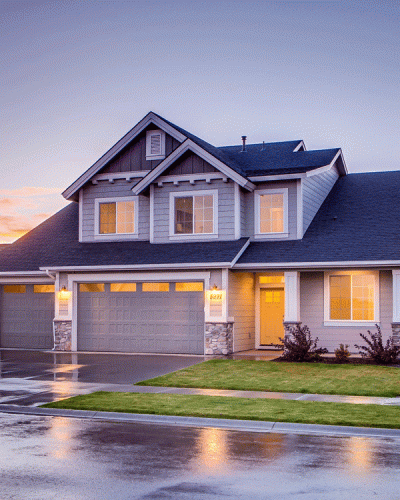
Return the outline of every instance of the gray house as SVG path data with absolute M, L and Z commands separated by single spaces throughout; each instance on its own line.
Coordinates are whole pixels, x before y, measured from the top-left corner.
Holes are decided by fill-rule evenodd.
M 307 324 L 322 346 L 332 350 L 341 343 L 352 345 L 360 340 L 358 334 L 379 324 L 387 336 L 400 330 L 400 250 L 398 242 L 400 219 L 400 171 L 348 175 L 341 149 L 307 151 L 302 140 L 276 143 L 245 144 L 217 148 L 151 112 L 62 193 L 71 204 L 0 252 L 0 347 L 63 350 L 210 354 L 269 348 L 292 325 Z

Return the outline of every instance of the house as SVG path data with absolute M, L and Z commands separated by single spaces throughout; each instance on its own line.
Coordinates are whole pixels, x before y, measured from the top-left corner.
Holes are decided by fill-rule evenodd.
M 341 343 L 352 345 L 359 341 L 359 334 L 380 324 L 386 336 L 393 333 L 397 339 L 400 328 L 400 248 L 398 242 L 400 218 L 400 172 L 348 174 L 341 149 L 307 151 L 303 140 L 274 143 L 246 144 L 246 136 L 237 146 L 215 147 L 151 112 L 62 193 L 72 203 L 15 242 L 2 249 L 0 257 L 1 304 L 0 309 L 0 347 L 64 350 L 202 354 L 220 354 L 271 347 L 292 325 L 307 324 L 322 346 L 331 351 Z

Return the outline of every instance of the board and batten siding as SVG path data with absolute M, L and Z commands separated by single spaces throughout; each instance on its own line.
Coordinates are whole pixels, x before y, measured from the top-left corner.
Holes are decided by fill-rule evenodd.
M 234 341 L 234 351 L 236 352 L 253 349 L 255 345 L 255 279 L 253 273 L 231 272 L 230 270 L 229 275 L 228 300 L 228 316 L 234 318 L 234 325 L 233 329 Z
M 339 174 L 336 165 L 333 165 L 332 168 L 325 172 L 302 179 L 303 207 L 303 232 L 305 233 L 310 224 L 327 196 L 339 177 Z
M 331 352 L 338 348 L 340 343 L 349 345 L 349 351 L 354 353 L 358 351 L 353 344 L 365 345 L 359 333 L 367 334 L 367 330 L 375 331 L 375 326 L 365 327 L 356 325 L 352 326 L 324 326 L 324 272 L 302 272 L 300 276 L 300 318 L 303 326 L 306 325 L 310 328 L 312 338 L 319 337 L 318 347 L 325 347 Z M 380 286 L 379 288 L 380 318 L 379 322 L 383 332 L 385 341 L 391 334 L 392 310 L 392 280 L 391 271 L 379 271 L 379 278 Z
M 193 186 L 188 182 L 180 182 L 178 186 L 168 182 L 161 187 L 154 183 L 154 243 L 165 243 L 170 241 L 169 237 L 170 205 L 170 194 L 175 192 L 193 194 L 197 191 L 210 190 L 214 190 L 218 191 L 218 238 L 211 238 L 214 240 L 230 240 L 235 238 L 234 221 L 234 184 L 232 181 L 226 182 L 219 180 L 214 180 L 209 183 L 205 182 L 196 182 Z M 192 241 L 189 235 L 182 235 L 187 237 L 187 241 Z M 207 235 L 204 235 L 204 239 L 207 239 Z
M 250 237 L 253 240 L 260 241 L 264 238 L 254 238 L 255 230 L 254 205 L 255 195 L 256 192 L 269 189 L 280 189 L 284 188 L 288 189 L 288 228 L 289 236 L 281 239 L 286 240 L 297 239 L 297 181 L 276 181 L 272 182 L 261 183 L 257 184 L 255 192 L 246 192 L 244 194 L 245 220 L 245 228 L 242 236 Z M 271 240 L 267 236 L 265 239 Z M 275 241 L 280 238 L 274 238 Z
M 98 184 L 88 184 L 83 188 L 83 192 L 80 199 L 82 213 L 81 217 L 82 227 L 82 242 L 88 242 L 99 241 L 95 236 L 95 200 L 101 198 L 109 198 L 111 199 L 123 197 L 133 197 L 131 189 L 140 179 L 133 179 L 132 182 L 128 182 L 124 179 L 116 179 L 112 184 L 107 181 L 99 181 Z M 143 196 L 139 196 L 138 205 L 138 236 L 135 240 L 149 240 L 149 226 L 150 208 L 149 197 Z M 114 241 L 118 240 L 117 235 Z

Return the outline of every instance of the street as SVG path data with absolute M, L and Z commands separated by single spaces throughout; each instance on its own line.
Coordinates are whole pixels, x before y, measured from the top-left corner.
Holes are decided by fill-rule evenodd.
M 18 415 L 2 413 L 0 417 L 0 496 L 2 500 L 16 499 L 31 500 L 81 500 L 170 499 L 178 500 L 213 499 L 299 499 L 303 500 L 366 499 L 398 500 L 400 496 L 400 440 L 392 439 L 357 437 L 331 437 L 242 432 L 210 428 L 195 428 L 149 424 L 97 422 L 71 418 Z

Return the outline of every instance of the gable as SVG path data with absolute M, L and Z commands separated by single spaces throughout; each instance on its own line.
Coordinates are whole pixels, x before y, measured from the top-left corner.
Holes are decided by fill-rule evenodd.
M 162 160 L 146 160 L 146 133 L 150 130 L 155 130 L 159 129 L 153 124 L 151 124 L 135 138 L 101 170 L 101 173 L 109 173 L 151 170 L 157 166 Z M 180 145 L 180 142 L 171 136 L 172 135 L 165 133 L 165 155 L 167 156 Z
M 177 160 L 171 165 L 171 167 L 164 172 L 163 175 L 174 175 L 197 174 L 214 172 L 218 171 L 213 166 L 203 159 L 189 150 Z

